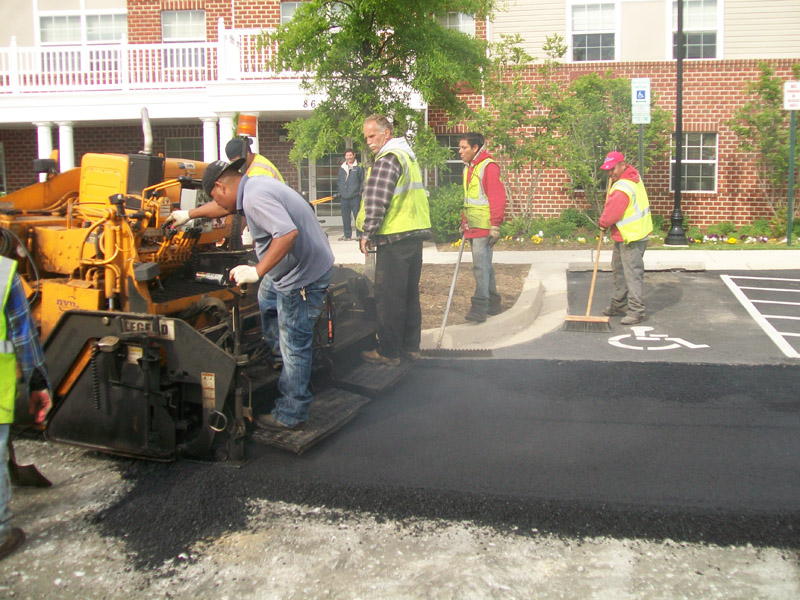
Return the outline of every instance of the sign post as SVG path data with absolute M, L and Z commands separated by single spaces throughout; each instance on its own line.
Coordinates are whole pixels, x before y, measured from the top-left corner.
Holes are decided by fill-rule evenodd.
M 650 97 L 650 78 L 635 78 L 631 80 L 631 92 L 632 124 L 639 124 L 639 158 L 638 167 L 640 172 L 644 175 L 644 144 L 643 125 L 651 123 Z
M 787 216 L 787 246 L 791 246 L 794 206 L 794 160 L 795 144 L 796 112 L 800 107 L 800 81 L 786 81 L 784 84 L 784 109 L 790 111 L 790 133 L 788 181 Z

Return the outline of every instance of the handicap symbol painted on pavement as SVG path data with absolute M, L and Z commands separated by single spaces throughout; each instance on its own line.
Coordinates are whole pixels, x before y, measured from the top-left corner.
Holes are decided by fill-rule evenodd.
M 708 348 L 708 344 L 694 344 L 681 338 L 673 337 L 668 337 L 667 334 L 657 334 L 651 333 L 654 329 L 653 327 L 639 326 L 631 327 L 632 334 L 624 334 L 612 337 L 608 339 L 609 344 L 622 348 L 636 350 L 668 350 L 683 347 L 694 349 Z M 634 338 L 628 343 L 622 343 L 627 338 Z M 639 345 L 632 345 L 634 343 Z

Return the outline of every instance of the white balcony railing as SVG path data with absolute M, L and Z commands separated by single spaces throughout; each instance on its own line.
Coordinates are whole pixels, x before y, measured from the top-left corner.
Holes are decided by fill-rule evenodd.
M 290 73 L 275 73 L 268 68 L 275 49 L 274 45 L 261 49 L 257 47 L 257 38 L 264 30 L 226 30 L 220 18 L 217 42 L 130 44 L 124 41 L 118 44 L 27 47 L 18 47 L 13 37 L 10 47 L 0 48 L 0 94 L 38 93 L 60 91 L 178 89 L 202 87 L 211 81 L 260 80 L 281 77 L 292 77 Z

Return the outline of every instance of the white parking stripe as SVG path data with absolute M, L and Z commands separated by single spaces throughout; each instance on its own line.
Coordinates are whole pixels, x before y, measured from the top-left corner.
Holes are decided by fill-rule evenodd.
M 773 288 L 755 287 L 743 286 L 739 286 L 740 289 L 747 290 L 768 291 L 781 292 L 796 293 L 800 293 L 800 289 L 795 289 Z
M 727 275 L 720 275 L 723 281 L 755 321 L 786 356 L 794 358 L 800 358 L 800 354 L 789 344 L 781 333 L 776 330 L 732 280 L 732 277 Z M 766 279 L 779 280 L 775 278 L 762 278 L 742 276 L 736 278 L 747 279 Z M 799 281 L 795 279 L 779 279 L 783 281 Z
M 800 302 L 775 301 L 771 300 L 754 300 L 751 300 L 752 303 L 765 304 L 789 305 L 792 306 L 800 306 Z
M 774 281 L 800 282 L 800 279 L 792 278 L 784 278 L 762 277 L 737 275 L 736 275 L 734 276 L 724 276 L 733 279 L 747 279 L 751 280 Z

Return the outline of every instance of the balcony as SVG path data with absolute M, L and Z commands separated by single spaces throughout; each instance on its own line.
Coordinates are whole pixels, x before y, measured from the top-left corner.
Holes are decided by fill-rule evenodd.
M 217 42 L 130 44 L 124 41 L 116 44 L 25 47 L 18 47 L 13 39 L 10 47 L 0 48 L 0 95 L 38 94 L 55 92 L 126 91 L 149 90 L 177 90 L 202 88 L 213 82 L 263 81 L 273 79 L 290 79 L 298 77 L 294 73 L 270 71 L 269 65 L 275 50 L 274 45 L 261 49 L 257 47 L 258 36 L 266 30 L 254 29 L 226 30 L 220 18 Z

